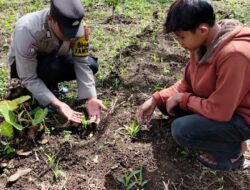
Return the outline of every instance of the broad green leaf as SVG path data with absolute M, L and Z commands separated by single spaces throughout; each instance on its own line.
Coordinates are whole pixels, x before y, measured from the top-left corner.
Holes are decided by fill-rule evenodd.
M 30 100 L 30 96 L 23 96 L 16 99 L 12 100 L 5 100 L 0 102 L 0 108 L 5 107 L 3 108 L 7 108 L 7 109 L 12 111 L 17 109 L 19 104 L 20 104 L 28 100 L 29 98 Z
M 13 126 L 9 123 L 5 121 L 1 123 L 0 126 L 0 136 L 1 136 L 10 137 L 8 138 L 13 137 L 14 133 Z
M 22 96 L 13 100 L 12 101 L 18 105 L 23 103 L 30 99 L 32 97 L 28 96 Z
M 7 107 L 0 107 L 0 112 L 1 114 L 4 118 L 6 122 L 7 122 L 16 128 L 16 129 L 21 131 L 23 128 L 20 124 L 16 123 L 15 114 L 11 111 L 6 108 Z
M 45 109 L 39 108 L 35 113 L 34 119 L 32 121 L 32 125 L 36 125 L 42 122 L 45 118 L 48 112 L 48 110 L 46 107 Z

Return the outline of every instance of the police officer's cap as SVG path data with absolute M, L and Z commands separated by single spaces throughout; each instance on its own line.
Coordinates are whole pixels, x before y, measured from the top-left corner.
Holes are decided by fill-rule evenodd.
M 81 23 L 84 14 L 84 10 L 80 0 L 51 0 L 51 3 L 50 14 L 53 18 L 53 19 L 57 21 L 60 29 L 63 35 L 67 38 L 72 38 L 79 37 L 84 35 L 84 32 L 82 22 Z

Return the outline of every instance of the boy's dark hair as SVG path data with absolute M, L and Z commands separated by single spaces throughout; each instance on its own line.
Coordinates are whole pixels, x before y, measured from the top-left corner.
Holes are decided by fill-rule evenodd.
M 200 24 L 205 23 L 209 25 L 209 26 L 213 26 L 215 23 L 215 14 L 213 8 L 210 3 L 206 0 L 176 0 L 171 6 L 167 15 L 167 16 L 166 20 L 164 24 L 164 29 L 166 33 L 174 32 L 182 30 L 185 31 L 190 31 L 194 32 L 195 30 Z

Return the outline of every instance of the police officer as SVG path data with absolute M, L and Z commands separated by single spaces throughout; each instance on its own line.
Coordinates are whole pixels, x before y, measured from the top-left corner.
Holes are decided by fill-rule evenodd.
M 91 120 L 99 123 L 100 119 L 100 113 L 101 109 L 107 110 L 100 100 L 97 100 L 94 76 L 98 69 L 97 61 L 88 55 L 88 30 L 82 21 L 84 11 L 80 0 L 52 0 L 50 10 L 44 10 L 27 14 L 18 20 L 15 27 L 10 48 L 8 64 L 11 69 L 11 78 L 20 78 L 22 83 L 32 94 L 39 103 L 44 106 L 50 105 L 58 110 L 60 114 L 70 121 L 80 123 L 82 114 L 73 110 L 65 103 L 61 101 L 51 92 L 57 88 L 58 83 L 64 81 L 77 80 L 78 92 L 79 99 L 88 99 L 87 105 L 88 112 Z

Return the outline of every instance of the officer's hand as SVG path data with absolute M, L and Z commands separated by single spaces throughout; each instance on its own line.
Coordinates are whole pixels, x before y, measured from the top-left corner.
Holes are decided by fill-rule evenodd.
M 100 116 L 101 110 L 107 111 L 107 108 L 103 105 L 102 101 L 96 98 L 97 97 L 94 97 L 90 98 L 87 102 L 87 108 L 89 116 L 90 122 L 96 122 L 94 123 L 99 124 L 100 122 L 100 118 L 101 120 Z
M 137 120 L 139 123 L 144 122 L 149 122 L 151 119 L 151 117 L 156 107 L 156 102 L 152 96 L 151 98 L 142 104 L 138 109 L 136 115 Z
M 77 123 L 81 123 L 81 119 L 82 113 L 72 110 L 66 103 L 63 102 L 62 101 L 58 107 L 58 112 L 63 116 L 69 121 L 75 122 Z

